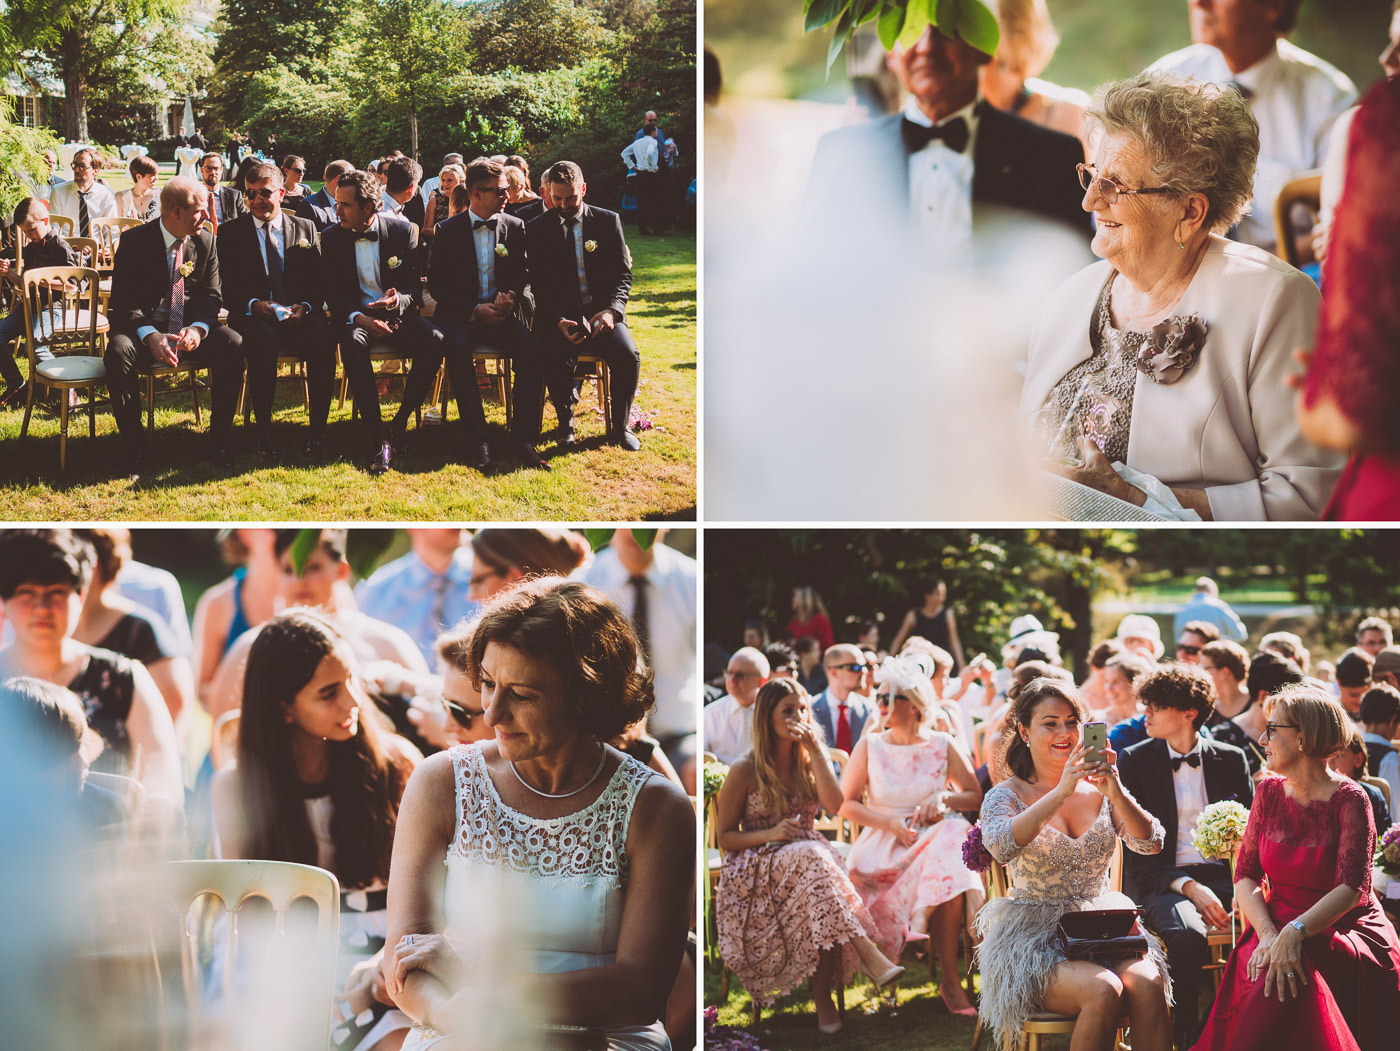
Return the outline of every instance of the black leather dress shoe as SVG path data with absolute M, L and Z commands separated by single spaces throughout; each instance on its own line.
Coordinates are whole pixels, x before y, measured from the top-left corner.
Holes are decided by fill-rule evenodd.
M 383 475 L 391 469 L 393 452 L 391 444 L 386 441 L 381 444 L 379 452 L 367 467 L 368 473 L 375 476 Z
M 233 458 L 227 440 L 215 440 L 210 448 L 209 457 L 209 462 L 218 469 L 227 469 L 232 466 Z
M 638 451 L 642 448 L 640 441 L 634 433 L 624 428 L 620 433 L 609 435 L 608 439 L 610 443 L 629 451 Z
M 549 466 L 539 455 L 532 445 L 520 439 L 510 438 L 507 455 L 519 461 L 527 468 L 549 470 Z
M 145 469 L 144 451 L 138 447 L 128 452 L 125 458 L 124 469 L 125 474 L 132 482 L 139 481 Z
M 277 449 L 273 439 L 269 436 L 258 438 L 256 442 L 256 454 L 258 458 L 266 463 L 273 464 L 277 463 L 279 458 Z
M 320 463 L 324 462 L 325 456 L 325 452 L 322 438 L 311 438 L 306 444 L 303 450 L 303 459 L 308 463 Z
M 26 402 L 28 391 L 28 382 L 22 382 L 17 385 L 7 389 L 3 396 L 0 396 L 0 407 L 8 407 L 21 405 Z
M 469 441 L 466 446 L 463 458 L 463 462 L 468 466 L 479 471 L 484 471 L 490 466 L 492 462 L 488 445 L 485 441 Z

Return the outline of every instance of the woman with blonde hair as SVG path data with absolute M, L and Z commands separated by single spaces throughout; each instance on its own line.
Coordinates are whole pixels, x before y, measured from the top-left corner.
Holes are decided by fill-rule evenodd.
M 903 656 L 886 660 L 878 672 L 877 707 L 884 717 L 882 731 L 863 734 L 855 745 L 843 777 L 841 816 L 864 827 L 846 859 L 851 878 L 877 927 L 880 950 L 897 959 L 904 941 L 927 942 L 931 930 L 941 975 L 940 996 L 951 1013 L 972 1017 L 976 1013 L 957 979 L 957 946 L 966 892 L 980 890 L 980 879 L 962 863 L 961 846 L 970 826 L 957 812 L 977 810 L 983 795 L 969 761 L 949 734 L 929 729 L 930 717 L 937 705 L 925 664 L 918 658 Z
M 452 191 L 459 185 L 465 184 L 466 178 L 465 168 L 459 164 L 454 163 L 443 166 L 439 174 L 439 184 L 432 192 L 427 203 L 423 225 L 422 234 L 425 239 L 431 239 L 436 223 L 447 219 L 452 213 L 451 209 Z
M 1053 56 L 1060 39 L 1052 24 L 1045 0 L 994 0 L 993 4 L 1000 30 L 1000 39 L 992 61 L 980 68 L 980 88 L 982 96 L 996 108 L 1013 113 L 1029 121 L 1076 137 L 1080 135 L 1084 111 L 1090 100 L 1085 92 L 1056 85 L 1038 78 Z
M 811 711 L 809 696 L 795 680 L 776 679 L 761 687 L 754 705 L 753 750 L 732 765 L 719 795 L 717 826 L 725 860 L 717 898 L 718 936 L 721 955 L 757 1003 L 768 1004 L 810 977 L 820 1031 L 831 1034 L 842 1028 L 832 997 L 832 982 L 846 980 L 857 964 L 879 987 L 894 982 L 904 971 L 879 950 L 869 935 L 877 930 L 834 849 L 812 825 L 819 808 L 836 813 L 844 801 Z

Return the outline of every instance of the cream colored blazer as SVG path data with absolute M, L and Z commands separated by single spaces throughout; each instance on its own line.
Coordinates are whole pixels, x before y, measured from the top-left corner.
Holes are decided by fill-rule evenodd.
M 1174 384 L 1159 384 L 1140 372 L 1135 384 L 1127 464 L 1173 487 L 1205 489 L 1215 520 L 1310 520 L 1318 517 L 1339 476 L 1343 457 L 1314 447 L 1303 438 L 1294 419 L 1292 391 L 1285 384 L 1294 349 L 1313 345 L 1320 301 L 1319 291 L 1307 276 L 1259 248 L 1213 236 L 1196 274 L 1172 315 L 1198 313 L 1209 330 L 1196 364 Z M 1090 329 L 1096 299 L 1112 268 L 1101 260 L 1073 275 L 1049 298 L 1033 333 L 1020 406 L 1023 419 L 1031 420 L 1055 385 L 1070 369 L 1091 356 Z

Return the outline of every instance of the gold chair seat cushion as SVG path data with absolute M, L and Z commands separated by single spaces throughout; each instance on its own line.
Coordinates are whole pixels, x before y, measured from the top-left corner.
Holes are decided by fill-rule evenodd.
M 105 366 L 102 358 L 82 355 L 66 355 L 39 362 L 37 370 L 44 379 L 59 382 L 69 382 L 74 383 L 105 379 Z

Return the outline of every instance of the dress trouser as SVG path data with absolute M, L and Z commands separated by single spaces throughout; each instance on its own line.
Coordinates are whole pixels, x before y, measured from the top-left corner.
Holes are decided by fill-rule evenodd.
M 248 380 L 248 392 L 259 435 L 266 438 L 270 431 L 275 393 L 278 356 L 297 356 L 305 362 L 310 406 L 310 429 L 312 437 L 319 440 L 324 434 L 331 399 L 335 362 L 328 324 L 323 314 L 314 310 L 301 321 L 275 322 L 264 317 L 246 316 L 231 319 L 231 325 L 242 335 Z
M 1196 1041 L 1202 1024 L 1198 1003 L 1204 979 L 1203 967 L 1209 962 L 1206 923 L 1193 903 L 1183 895 L 1168 890 L 1159 894 L 1142 894 L 1139 901 L 1146 924 L 1158 934 L 1164 944 L 1174 989 L 1173 1035 L 1177 1048 L 1183 1051 Z M 1228 913 L 1231 905 L 1233 891 L 1228 867 L 1220 862 L 1185 866 L 1184 871 L 1215 893 Z
M 194 351 L 180 354 L 179 362 L 210 368 L 211 374 L 213 405 L 209 432 L 218 444 L 225 444 L 230 440 L 237 401 L 245 367 L 240 334 L 227 326 L 215 324 Z M 154 366 L 154 359 L 147 346 L 132 333 L 121 331 L 110 336 L 104 360 L 114 416 L 123 440 L 129 449 L 138 447 L 142 439 L 141 400 L 141 370 Z
M 536 333 L 543 350 L 543 376 L 550 400 L 560 418 L 571 416 L 577 397 L 572 377 L 580 355 L 598 356 L 608 364 L 611 382 L 611 417 L 607 422 L 608 436 L 616 436 L 626 429 L 638 383 L 640 367 L 640 353 L 625 323 L 620 321 L 610 330 L 600 330 L 580 344 L 569 343 L 551 321 L 545 330 L 543 317 L 537 317 Z M 586 307 L 584 312 L 585 317 L 591 317 L 602 307 Z M 537 415 L 539 402 L 537 397 L 532 404 Z M 539 429 L 538 419 L 533 419 L 535 431 Z
M 512 372 L 512 436 L 530 445 L 538 440 L 540 428 L 541 350 L 539 343 L 529 330 L 515 317 L 508 317 L 495 325 L 451 315 L 434 319 L 442 331 L 446 362 L 460 416 L 469 442 L 485 441 L 486 423 L 472 355 L 482 345 L 508 353 Z
M 346 326 L 340 345 L 343 367 L 364 424 L 377 443 L 383 440 L 384 430 L 380 416 L 378 392 L 370 355 L 371 349 L 383 347 L 412 360 L 412 365 L 405 383 L 404 397 L 392 423 L 395 433 L 406 429 L 407 421 L 422 404 L 429 393 L 442 360 L 442 331 L 419 316 L 410 314 L 402 317 L 400 326 L 386 337 L 373 334 L 355 324 Z

